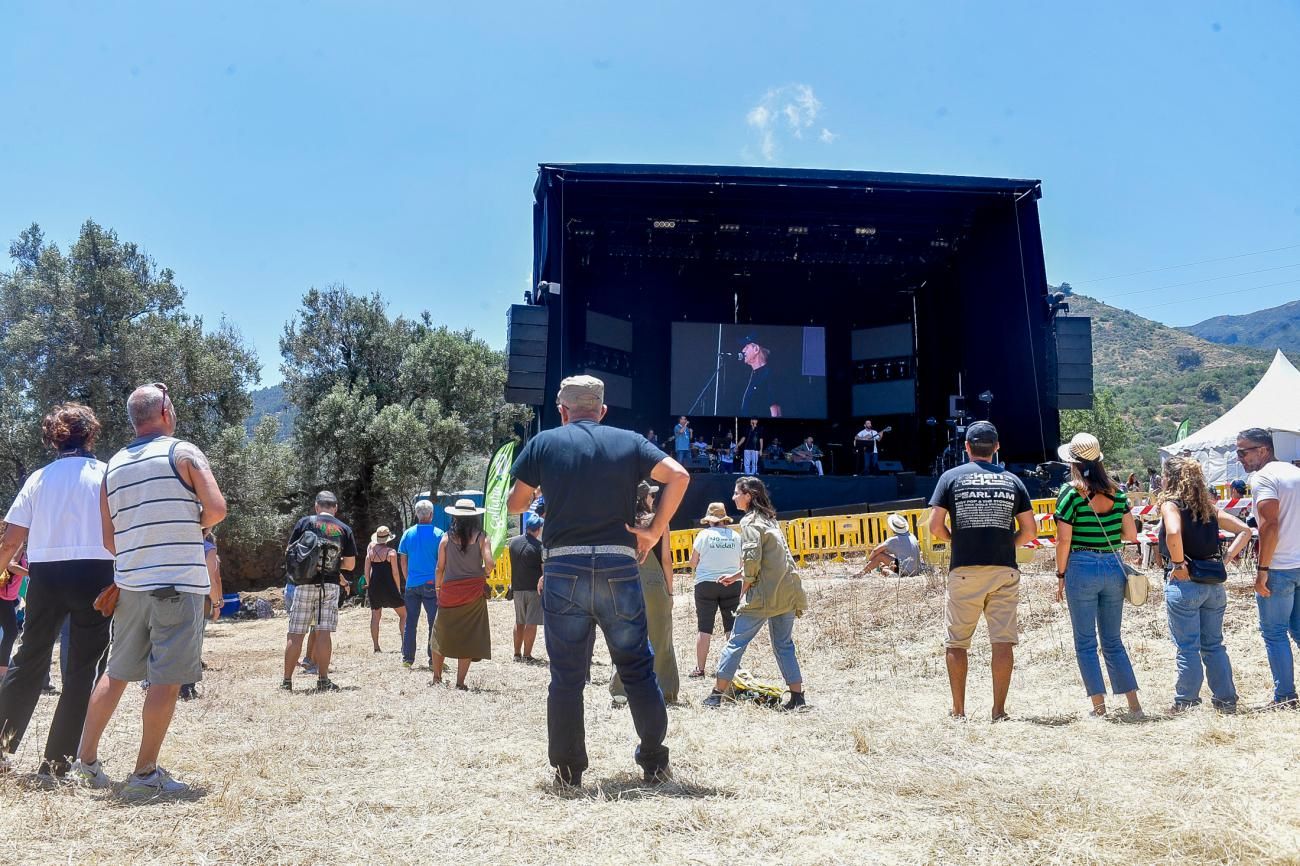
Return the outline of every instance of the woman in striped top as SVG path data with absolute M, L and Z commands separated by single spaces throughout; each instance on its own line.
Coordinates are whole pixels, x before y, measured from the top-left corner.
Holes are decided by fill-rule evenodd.
M 1124 542 L 1136 540 L 1136 528 L 1125 493 L 1107 474 L 1098 440 L 1089 433 L 1080 433 L 1059 449 L 1060 458 L 1071 465 L 1071 482 L 1060 489 L 1055 514 L 1057 525 L 1057 600 L 1066 599 L 1073 629 L 1076 658 L 1087 693 L 1092 702 L 1092 716 L 1106 716 L 1105 687 L 1098 652 L 1099 641 L 1108 669 L 1112 693 L 1125 695 L 1132 716 L 1142 715 L 1133 669 L 1120 635 L 1126 575 L 1121 555 Z

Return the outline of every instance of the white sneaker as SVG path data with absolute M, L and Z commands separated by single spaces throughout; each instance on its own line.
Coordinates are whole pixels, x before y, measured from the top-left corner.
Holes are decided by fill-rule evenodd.
M 102 762 L 98 759 L 88 764 L 77 758 L 72 767 L 71 774 L 75 781 L 90 788 L 101 789 L 107 788 L 112 784 L 110 779 L 103 769 Z
M 159 766 L 143 777 L 133 773 L 128 778 L 123 788 L 122 795 L 128 798 L 148 798 L 163 795 L 177 795 L 186 793 L 190 790 L 190 786 L 175 779 L 163 768 Z

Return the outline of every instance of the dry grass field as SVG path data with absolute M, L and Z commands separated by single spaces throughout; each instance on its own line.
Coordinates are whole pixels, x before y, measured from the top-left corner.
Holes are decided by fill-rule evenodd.
M 633 732 L 627 710 L 612 709 L 605 689 L 610 667 L 597 665 L 586 705 L 591 766 L 580 793 L 553 791 L 545 758 L 545 669 L 510 662 L 511 607 L 492 605 L 496 659 L 474 666 L 469 693 L 430 688 L 428 670 L 402 670 L 390 624 L 384 654 L 371 653 L 366 611 L 345 611 L 335 673 L 341 694 L 285 694 L 277 690 L 285 618 L 211 625 L 205 654 L 210 667 L 201 700 L 181 705 L 163 754 L 164 765 L 198 789 L 187 801 L 127 804 L 110 792 L 39 788 L 33 778 L 53 702 L 43 699 L 12 776 L 0 781 L 3 861 L 27 863 L 857 863 L 1300 863 L 1300 713 L 1257 713 L 1223 718 L 1206 709 L 1166 719 L 1175 669 L 1159 596 L 1126 613 L 1126 634 L 1151 719 L 1142 723 L 1083 719 L 1086 703 L 1074 663 L 1065 608 L 1052 602 L 1053 578 L 1027 574 L 1021 605 L 1022 638 L 1006 723 L 989 723 L 988 646 L 981 626 L 972 655 L 968 723 L 949 721 L 942 657 L 942 593 L 938 579 L 848 579 L 852 567 L 832 564 L 807 569 L 811 610 L 796 626 L 796 639 L 813 710 L 788 716 L 746 705 L 711 712 L 700 707 L 708 681 L 684 679 L 685 705 L 671 709 L 669 739 L 677 781 L 661 788 L 644 786 L 632 760 Z M 1252 598 L 1240 578 L 1232 586 L 1227 637 L 1244 703 L 1257 705 L 1269 698 L 1270 684 Z M 139 722 L 140 692 L 131 689 L 104 741 L 105 766 L 116 780 L 131 769 Z M 691 668 L 694 606 L 679 585 L 676 638 L 682 672 Z M 766 637 L 759 637 L 745 661 L 756 676 L 777 678 Z

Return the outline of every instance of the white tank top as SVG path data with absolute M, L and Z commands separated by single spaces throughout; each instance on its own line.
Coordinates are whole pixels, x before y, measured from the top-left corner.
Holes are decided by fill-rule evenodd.
M 195 491 L 182 480 L 177 470 L 175 452 L 180 441 L 172 437 L 156 436 L 136 440 L 115 454 L 109 462 L 106 476 L 109 510 L 113 522 L 116 551 L 116 584 L 124 589 L 145 591 L 172 586 L 183 592 L 208 594 L 210 587 L 199 520 L 201 508 Z

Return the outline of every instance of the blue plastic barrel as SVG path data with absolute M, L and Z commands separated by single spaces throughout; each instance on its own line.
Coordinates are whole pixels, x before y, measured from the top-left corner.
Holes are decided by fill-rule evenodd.
M 240 597 L 238 593 L 227 593 L 223 595 L 223 602 L 220 615 L 224 617 L 233 617 L 240 611 L 241 605 Z

